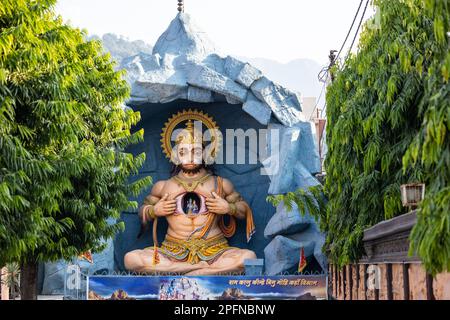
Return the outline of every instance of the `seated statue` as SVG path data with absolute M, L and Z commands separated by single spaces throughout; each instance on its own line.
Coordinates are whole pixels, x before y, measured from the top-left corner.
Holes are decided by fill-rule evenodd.
M 206 275 L 230 273 L 241 273 L 244 269 L 244 260 L 257 258 L 255 253 L 250 250 L 229 246 L 227 239 L 234 234 L 236 227 L 236 219 L 246 219 L 247 225 L 247 242 L 254 232 L 254 226 L 252 212 L 249 206 L 235 190 L 230 180 L 212 174 L 204 163 L 204 146 L 202 141 L 194 132 L 192 123 L 189 119 L 186 129 L 175 138 L 175 146 L 171 152 L 170 158 L 176 157 L 178 163 L 174 174 L 169 180 L 159 181 L 155 184 L 139 210 L 139 215 L 143 225 L 153 220 L 153 236 L 154 246 L 140 250 L 136 250 L 126 253 L 124 260 L 126 269 L 131 271 L 150 274 L 159 273 L 175 273 L 191 275 Z M 159 247 L 156 236 L 157 219 L 163 217 L 167 218 L 168 228 L 164 241 Z M 227 214 L 229 219 L 224 219 Z

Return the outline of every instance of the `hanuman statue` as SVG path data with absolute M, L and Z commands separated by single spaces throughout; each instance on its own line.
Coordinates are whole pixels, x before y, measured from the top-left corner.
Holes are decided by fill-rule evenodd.
M 200 121 L 210 129 L 217 129 L 214 121 L 204 113 L 188 110 L 173 116 L 166 124 L 162 134 L 163 150 L 176 166 L 175 173 L 170 179 L 156 182 L 139 210 L 139 215 L 143 225 L 153 221 L 153 246 L 142 250 L 135 250 L 127 253 L 124 258 L 125 266 L 128 270 L 143 273 L 178 273 L 190 275 L 209 275 L 244 271 L 244 260 L 257 258 L 255 253 L 250 250 L 229 246 L 227 239 L 235 234 L 236 219 L 247 219 L 247 242 L 255 230 L 251 209 L 235 189 L 229 180 L 213 174 L 204 163 L 207 158 L 203 141 L 203 133 L 198 134 L 194 128 L 192 120 Z M 156 235 L 157 220 L 163 217 L 168 221 L 168 229 L 164 240 L 159 247 Z M 175 137 L 175 147 L 171 146 L 171 138 L 174 127 L 186 120 L 186 128 Z M 216 155 L 219 137 L 213 135 L 211 141 L 215 143 L 209 154 Z M 227 225 L 225 219 L 225 215 L 230 217 Z

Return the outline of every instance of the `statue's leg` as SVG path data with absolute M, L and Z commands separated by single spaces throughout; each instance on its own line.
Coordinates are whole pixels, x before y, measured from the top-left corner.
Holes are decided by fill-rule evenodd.
M 159 253 L 159 263 L 153 266 L 153 259 L 154 251 L 152 247 L 147 249 L 139 250 L 135 250 L 127 253 L 124 258 L 125 266 L 126 270 L 142 273 L 152 274 L 153 273 L 185 273 L 208 266 L 207 262 L 203 261 L 199 263 L 195 264 L 191 264 L 187 262 L 180 262 L 169 259 L 163 255 Z
M 199 269 L 188 272 L 187 275 L 208 275 L 221 274 L 243 272 L 244 270 L 244 260 L 249 259 L 256 259 L 256 255 L 253 251 L 245 249 L 231 249 L 226 251 L 215 261 L 210 265 L 204 268 Z

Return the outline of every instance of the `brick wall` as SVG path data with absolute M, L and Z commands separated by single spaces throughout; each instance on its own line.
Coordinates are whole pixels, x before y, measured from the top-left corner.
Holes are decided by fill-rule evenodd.
M 352 264 L 340 269 L 331 264 L 329 265 L 330 291 L 333 298 L 339 300 L 437 300 L 450 300 L 450 273 L 442 273 L 433 278 L 427 274 L 421 263 L 393 263 L 365 264 Z

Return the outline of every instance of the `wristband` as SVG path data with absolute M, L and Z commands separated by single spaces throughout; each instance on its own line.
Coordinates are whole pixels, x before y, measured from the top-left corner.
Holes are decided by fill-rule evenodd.
M 154 206 L 153 205 L 149 205 L 146 210 L 146 217 L 152 220 L 153 219 L 157 218 L 156 217 L 154 210 Z
M 229 215 L 230 214 L 232 216 L 233 216 L 237 213 L 237 209 L 236 204 L 232 203 L 229 203 L 230 209 Z

